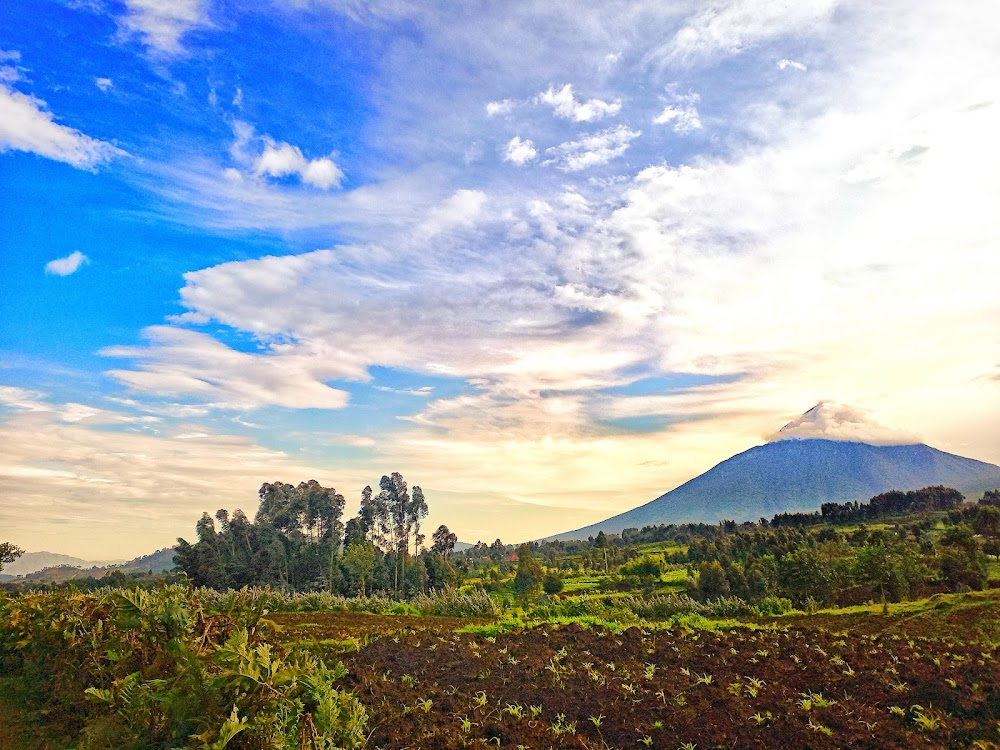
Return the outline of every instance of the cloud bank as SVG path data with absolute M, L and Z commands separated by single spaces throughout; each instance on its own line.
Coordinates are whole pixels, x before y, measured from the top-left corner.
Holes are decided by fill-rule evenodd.
M 869 413 L 856 407 L 833 402 L 821 401 L 795 420 L 788 423 L 769 438 L 770 443 L 776 440 L 817 438 L 860 442 L 878 445 L 909 445 L 921 442 L 916 435 L 886 427 L 873 420 Z

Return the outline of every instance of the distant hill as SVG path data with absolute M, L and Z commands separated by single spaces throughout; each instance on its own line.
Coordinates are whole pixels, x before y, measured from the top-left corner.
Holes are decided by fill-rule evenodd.
M 53 583 L 58 583 L 80 578 L 102 578 L 115 571 L 119 571 L 126 574 L 151 573 L 165 573 L 173 570 L 175 549 L 171 547 L 122 563 L 101 564 L 82 560 L 68 556 L 45 552 L 27 553 L 16 562 L 31 557 L 32 561 L 27 565 L 28 573 L 16 573 L 15 563 L 5 567 L 0 577 L 0 582 L 16 581 L 20 580 Z M 47 563 L 40 568 L 36 567 L 39 562 Z
M 30 574 L 46 568 L 61 566 L 69 566 L 82 568 L 86 567 L 103 566 L 120 563 L 120 560 L 88 561 L 67 555 L 42 551 L 38 552 L 27 552 L 13 562 L 4 565 L 3 570 L 4 575 L 16 576 Z
M 893 489 L 908 490 L 937 485 L 949 486 L 974 496 L 989 488 L 1000 486 L 1000 466 L 947 453 L 922 444 L 880 446 L 857 442 L 822 439 L 786 439 L 755 447 L 729 458 L 706 472 L 644 505 L 590 526 L 549 537 L 554 540 L 585 539 L 600 532 L 618 533 L 627 528 L 674 523 L 717 523 L 721 520 L 753 521 L 782 512 L 817 510 L 823 502 L 865 501 L 874 495 Z
M 135 559 L 120 565 L 109 566 L 109 571 L 118 570 L 128 573 L 163 573 L 172 571 L 175 566 L 174 558 L 175 550 L 172 546 Z

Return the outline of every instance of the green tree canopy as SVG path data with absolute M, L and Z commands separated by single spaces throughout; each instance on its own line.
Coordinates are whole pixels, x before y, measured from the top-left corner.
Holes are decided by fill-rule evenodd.
M 458 540 L 457 536 L 449 530 L 446 525 L 441 525 L 432 535 L 432 543 L 431 552 L 438 555 L 446 556 L 452 552 Z
M 544 575 L 541 567 L 533 555 L 531 549 L 526 543 L 518 547 L 518 567 L 514 582 L 514 589 L 522 598 L 529 598 L 537 592 L 542 582 Z

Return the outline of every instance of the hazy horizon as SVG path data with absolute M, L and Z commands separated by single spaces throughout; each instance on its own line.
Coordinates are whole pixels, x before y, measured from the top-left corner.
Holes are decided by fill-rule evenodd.
M 0 11 L 0 271 L 0 472 L 10 488 L 0 500 L 0 541 L 78 557 L 128 559 L 189 537 L 201 512 L 240 507 L 252 516 L 262 482 L 316 480 L 345 494 L 351 515 L 364 486 L 395 470 L 427 494 L 431 525 L 446 523 L 465 542 L 537 538 L 581 527 L 643 504 L 738 452 L 773 439 L 813 436 L 881 443 L 921 442 L 960 455 L 1000 465 L 1000 252 L 1000 101 L 1000 10 L 977 0 L 957 6 L 817 0 L 791 5 L 770 0 L 634 2 L 585 7 L 562 1 L 425 5 L 408 1 L 280 0 L 250 5 L 209 0 L 124 0 L 120 3 L 9 0 Z

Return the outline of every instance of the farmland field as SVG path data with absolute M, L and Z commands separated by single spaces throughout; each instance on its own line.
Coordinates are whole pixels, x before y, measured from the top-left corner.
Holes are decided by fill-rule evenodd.
M 349 670 L 344 681 L 368 709 L 372 747 L 570 747 L 574 748 L 677 747 L 918 747 L 995 746 L 1000 715 L 1000 677 L 994 648 L 1000 639 L 1000 599 L 995 591 L 978 594 L 939 595 L 925 602 L 894 605 L 888 614 L 865 607 L 775 618 L 752 625 L 703 629 L 656 623 L 621 630 L 541 623 L 508 631 L 474 627 L 475 632 L 455 633 L 459 618 L 378 616 L 349 613 L 299 613 L 274 616 L 286 641 L 334 644 Z
M 758 629 L 738 628 L 717 632 L 684 629 L 654 630 L 633 627 L 618 633 L 571 624 L 502 634 L 493 639 L 426 631 L 378 641 L 348 658 L 348 682 L 372 715 L 372 742 L 378 747 L 453 747 L 498 745 L 502 747 L 725 747 L 965 746 L 976 739 L 993 739 L 1000 686 L 992 647 L 889 636 L 848 636 L 814 628 Z
M 189 578 L 124 587 L 13 589 L 0 597 L 0 750 L 305 750 L 427 748 L 665 748 L 1000 748 L 1000 588 L 996 588 L 998 512 L 972 505 L 898 516 L 890 527 L 871 529 L 817 523 L 815 515 L 776 517 L 775 524 L 651 528 L 632 546 L 617 537 L 562 544 L 480 546 L 450 557 L 426 552 L 417 557 L 382 553 L 369 542 L 356 542 L 331 562 L 326 588 L 194 586 Z M 902 496 L 907 502 L 960 495 L 939 487 Z M 214 564 L 238 547 L 222 546 L 205 559 Z
M 489 636 L 453 632 L 453 622 L 437 618 L 415 618 L 346 657 L 345 681 L 368 709 L 373 747 L 569 747 L 573 748 L 690 747 L 971 747 L 995 747 L 1000 713 L 1000 678 L 995 649 L 998 598 L 992 595 L 946 597 L 884 615 L 871 613 L 778 618 L 766 624 L 713 631 L 683 627 L 633 627 L 617 632 L 574 624 L 536 626 Z M 925 635 L 938 631 L 969 634 L 971 641 L 959 643 Z M 300 615 L 326 631 L 338 619 L 322 615 Z
M 217 680 L 234 671 L 292 694 L 278 676 L 313 663 L 344 663 L 330 689 L 358 704 L 365 726 L 342 746 L 380 748 L 685 748 L 998 747 L 1000 720 L 1000 669 L 996 658 L 1000 633 L 1000 590 L 988 590 L 891 605 L 799 613 L 744 622 L 681 614 L 657 621 L 595 623 L 592 618 L 550 623 L 523 610 L 498 612 L 496 617 L 459 617 L 332 610 L 271 612 L 249 628 L 256 646 L 233 646 L 235 620 L 211 614 L 179 618 L 201 637 L 205 659 L 222 652 L 243 653 L 243 667 L 215 659 L 224 668 Z M 1 750 L 29 748 L 171 747 L 157 743 L 103 745 L 81 723 L 80 711 L 93 712 L 87 726 L 127 715 L 125 705 L 106 715 L 95 702 L 38 704 L 53 713 L 50 725 L 39 724 L 25 693 L 5 691 L 0 733 Z M 157 631 L 182 596 L 176 588 L 122 609 L 119 593 L 75 599 L 83 608 L 96 607 L 105 626 L 85 634 L 86 616 L 61 618 L 82 638 L 69 656 L 84 664 L 102 652 L 123 660 L 122 643 L 131 642 L 138 652 L 155 644 L 134 634 Z M 150 691 L 185 673 L 164 663 L 165 651 L 150 651 L 147 665 L 135 664 L 152 677 Z M 296 746 L 257 741 L 247 733 L 186 746 L 241 749 Z M 81 673 L 63 676 L 81 689 L 91 681 L 110 686 L 107 702 L 126 694 L 115 689 L 132 677 L 109 682 L 103 665 L 85 680 Z M 169 728 L 146 707 L 139 715 L 166 734 Z M 133 630 L 110 636 L 117 616 Z M 5 676 L 3 686 L 25 685 Z M 115 647 L 96 646 L 103 637 Z M 54 668 L 50 648 L 44 662 Z

